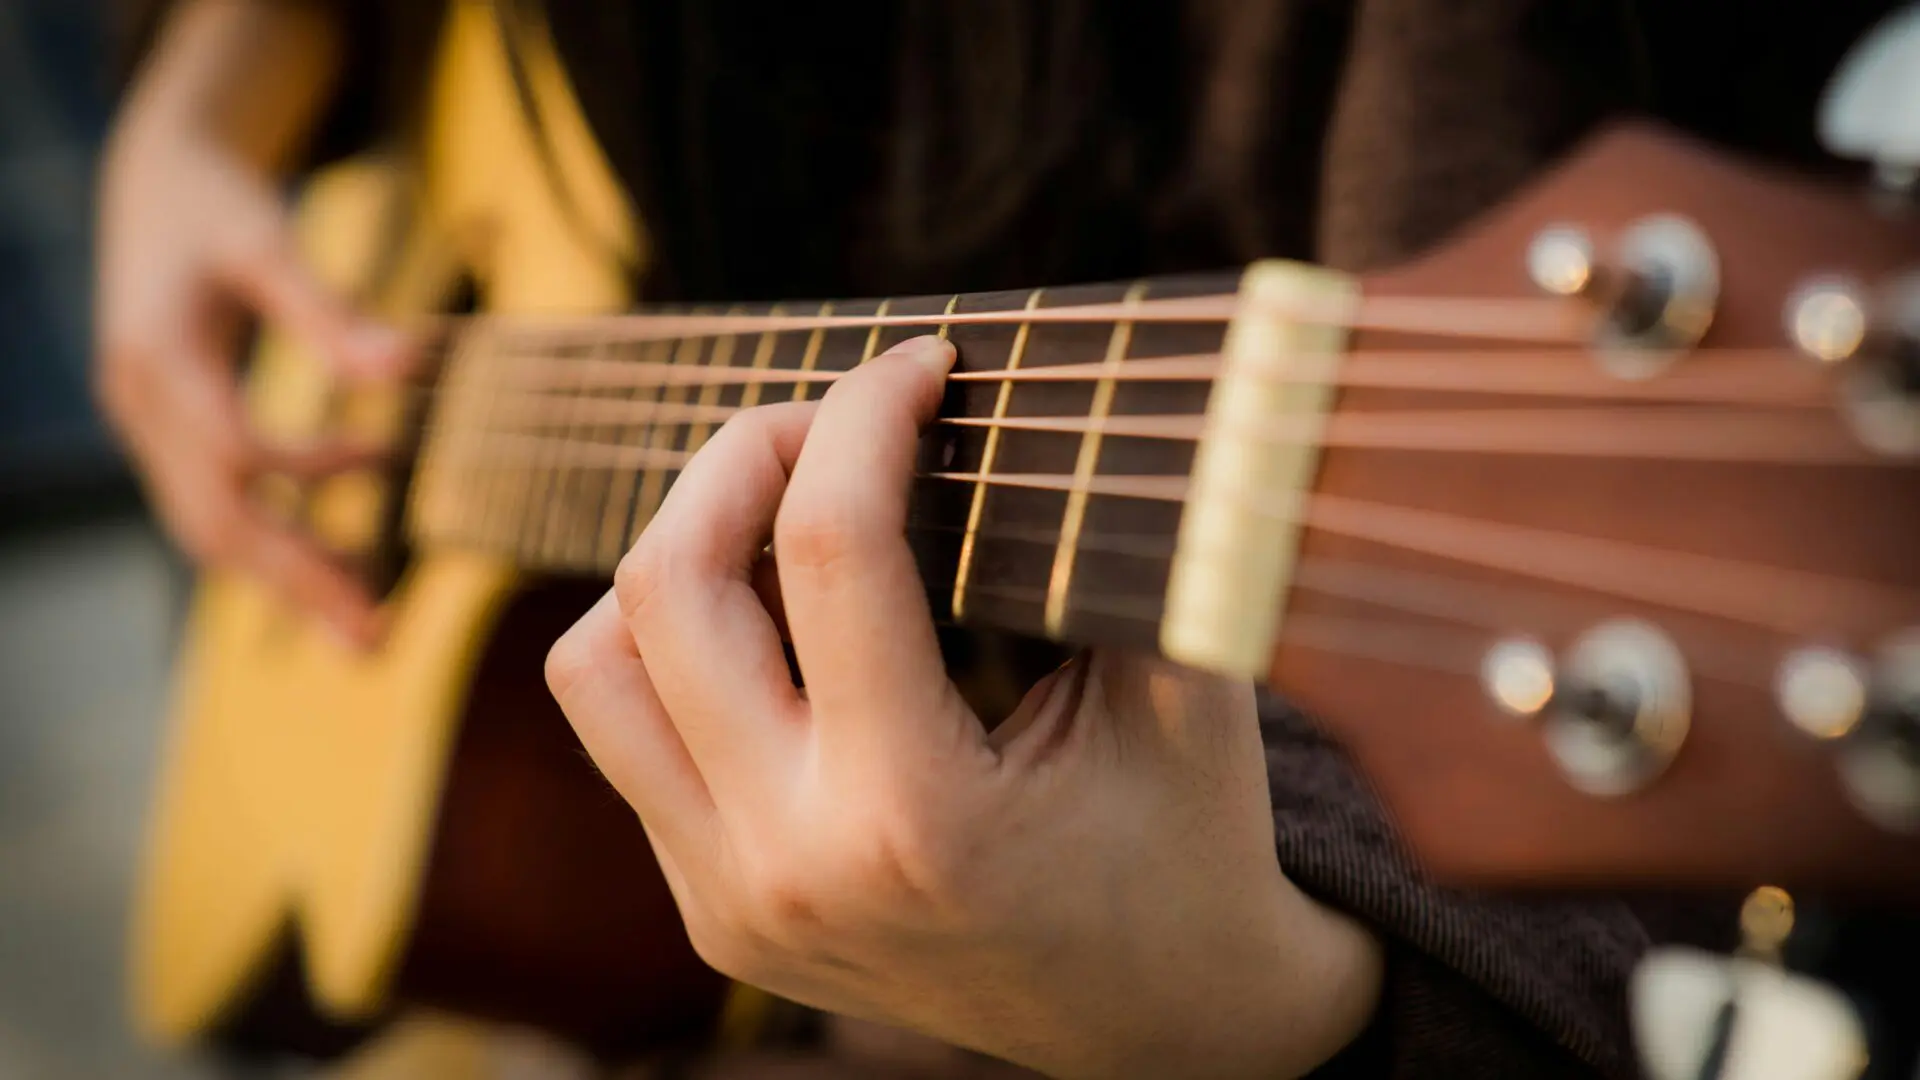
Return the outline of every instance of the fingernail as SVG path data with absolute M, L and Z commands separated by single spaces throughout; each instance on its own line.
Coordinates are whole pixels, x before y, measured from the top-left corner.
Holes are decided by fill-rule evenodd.
M 948 373 L 953 367 L 957 357 L 956 351 L 950 342 L 935 335 L 925 335 L 904 341 L 889 350 L 890 354 L 904 356 L 942 375 Z

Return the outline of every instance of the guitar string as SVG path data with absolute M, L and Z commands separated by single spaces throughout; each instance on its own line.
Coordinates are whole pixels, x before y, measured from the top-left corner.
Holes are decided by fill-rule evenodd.
M 857 316 L 832 317 L 832 321 L 824 321 L 816 315 L 810 322 L 806 317 L 776 318 L 745 316 L 719 317 L 637 316 L 620 317 L 625 327 L 640 340 L 688 336 L 693 331 L 739 333 L 742 329 L 757 326 L 765 328 L 777 326 L 783 329 L 797 329 L 811 326 L 817 329 L 835 326 L 875 326 L 912 321 L 918 317 L 903 316 L 886 319 L 864 318 Z M 1052 321 L 1107 320 L 1119 311 L 1106 311 L 1100 305 L 1090 305 L 1076 309 L 1051 309 L 1048 317 L 1034 318 L 1041 312 L 1020 312 L 1018 317 L 1010 318 L 1004 313 L 983 314 L 975 319 L 958 319 L 953 317 L 929 316 L 922 321 L 929 325 L 951 324 L 958 321 L 991 321 L 1009 323 Z M 1096 486 L 1108 489 L 1114 493 L 1132 495 L 1136 497 L 1184 499 L 1184 478 L 1118 478 L 1096 477 Z M 1066 478 L 1056 476 L 1036 475 L 1023 477 L 991 476 L 986 477 L 961 473 L 936 474 L 932 477 L 999 486 L 1026 486 L 1059 488 Z M 1709 558 L 1702 562 L 1696 562 L 1690 569 L 1722 570 L 1718 584 L 1738 583 L 1755 572 L 1785 575 L 1789 572 L 1747 566 Z M 1150 313 L 1150 317 L 1190 318 L 1201 311 L 1192 303 L 1176 310 L 1170 302 L 1147 302 L 1157 305 L 1160 310 Z M 1731 596 L 1732 592 L 1724 587 L 1718 590 L 1697 591 L 1690 601 L 1692 607 L 1718 614 L 1712 603 L 1702 603 L 1702 599 L 1717 591 L 1722 600 Z M 1779 613 L 1762 611 L 1759 620 L 1763 625 L 1780 625 Z M 1202 356 L 1177 359 L 1211 364 L 1217 371 L 1218 358 Z M 658 374 L 627 367 L 621 370 L 628 376 L 654 376 Z M 1688 558 L 1680 553 L 1647 552 L 1653 557 Z M 960 373 L 959 378 L 970 376 L 992 378 L 995 372 Z M 766 372 L 763 377 L 769 379 L 795 379 L 795 376 Z M 1131 373 L 1145 374 L 1138 365 L 1148 361 L 1133 361 L 1128 364 Z M 1469 526 L 1499 529 L 1496 524 L 1467 522 Z M 1564 576 L 1566 568 L 1545 568 L 1555 571 L 1547 576 Z M 677 464 L 685 459 L 681 455 L 661 464 Z M 1748 610 L 1743 617 L 1753 619 L 1756 611 Z M 1583 538 L 1566 536 L 1558 539 L 1579 541 Z M 708 424 L 714 417 L 702 416 L 701 422 Z M 1393 507 L 1372 507 L 1376 510 L 1394 511 Z M 694 382 L 706 381 L 697 375 L 688 380 Z M 1850 601 L 1858 604 L 1863 598 L 1855 595 Z M 1832 584 L 1831 581 L 1815 580 L 1813 584 Z M 1544 569 L 1536 565 L 1533 572 L 1537 575 Z M 1002 379 L 1014 377 L 1006 373 L 999 373 Z M 822 382 L 834 377 L 823 373 Z M 619 451 L 631 448 L 613 447 L 609 450 Z M 1260 513 L 1270 513 L 1272 508 L 1263 508 Z M 1709 573 L 1706 578 L 1711 581 L 1715 576 Z M 1779 580 L 1794 580 L 1791 575 Z M 568 404 L 578 407 L 579 402 L 575 401 Z M 1029 371 L 1046 372 L 1044 368 Z M 1058 418 L 1066 423 L 1071 418 Z M 1861 604 L 1861 609 L 1866 611 L 1867 605 Z M 1131 317 L 1139 312 L 1129 311 Z
M 1787 348 L 1702 348 L 1692 351 L 1683 362 L 1654 380 L 1624 380 L 1602 371 L 1584 351 L 1351 350 L 1336 354 L 1277 356 L 1263 361 L 1236 360 L 1234 377 L 1265 383 L 1325 383 L 1353 387 L 1737 404 L 1820 405 L 1831 399 L 1830 372 Z M 631 389 L 680 384 L 727 387 L 759 385 L 831 384 L 848 372 L 837 370 L 800 371 L 780 368 L 721 368 L 558 354 L 496 354 L 485 357 L 502 377 L 503 388 L 522 395 L 572 385 L 590 389 Z M 1005 370 L 957 370 L 946 376 L 952 383 L 1092 383 L 1108 377 L 1123 381 L 1178 382 L 1215 380 L 1227 361 L 1220 352 L 1172 356 L 1127 358 L 1114 373 L 1099 363 L 1072 363 Z M 407 391 L 430 401 L 442 391 L 438 382 L 411 385 Z
M 1106 435 L 1191 444 L 1215 437 L 1273 447 L 1302 445 L 1451 452 L 1899 468 L 1913 468 L 1913 459 L 1872 452 L 1853 436 L 1837 414 L 1611 409 L 1483 409 L 1475 410 L 1388 410 L 1336 413 L 1324 419 L 1289 417 L 1242 432 L 1214 427 L 1204 414 L 1117 414 L 1099 425 Z M 507 407 L 492 418 L 508 423 L 491 426 L 425 424 L 425 432 L 460 431 L 459 456 L 505 458 L 562 448 L 561 457 L 546 464 L 569 465 L 620 456 L 630 467 L 675 468 L 684 464 L 687 456 L 663 457 L 650 448 L 573 436 L 572 431 L 645 422 L 648 432 L 703 432 L 740 411 L 726 406 L 658 406 L 609 400 L 601 410 L 538 410 L 530 422 Z M 931 428 L 1081 434 L 1094 426 L 1082 416 L 1029 415 L 998 418 L 938 417 Z
M 1277 647 L 1297 642 L 1301 626 L 1344 624 L 1367 627 L 1368 631 L 1423 635 L 1429 644 L 1413 653 L 1422 657 L 1422 664 L 1453 674 L 1478 678 L 1482 658 L 1495 642 L 1514 636 L 1565 638 L 1592 625 L 1561 616 L 1547 625 L 1467 620 L 1451 613 L 1432 617 L 1447 620 L 1442 622 L 1315 611 L 1289 611 L 1280 619 Z M 1773 674 L 1764 661 L 1769 652 L 1778 655 L 1785 649 L 1736 651 L 1727 648 L 1709 632 L 1666 627 L 1686 654 L 1689 670 L 1703 679 L 1765 693 L 1772 690 Z M 1154 600 L 1133 596 L 1076 591 L 1071 604 L 1076 613 L 1150 624 L 1160 623 L 1165 613 Z M 1033 606 L 1045 603 L 1046 589 L 1038 587 L 970 584 L 967 590 L 977 597 Z M 1291 581 L 1291 590 L 1342 599 L 1354 599 L 1305 577 L 1316 565 L 1310 558 L 1301 564 L 1302 575 Z M 1374 606 L 1400 609 L 1405 614 L 1428 615 L 1415 605 L 1376 596 L 1368 598 Z M 924 583 L 930 599 L 951 591 L 952 583 L 928 578 Z M 1453 663 L 1437 662 L 1443 651 L 1458 654 Z M 1371 570 L 1379 568 L 1350 563 L 1353 568 Z
M 1555 530 L 1495 522 L 1441 512 L 1316 493 L 1299 496 L 1237 500 L 1231 508 L 1252 516 L 1456 561 L 1796 635 L 1816 626 L 1852 638 L 1867 628 L 1885 628 L 1909 622 L 1920 609 L 1920 591 L 1817 573 L 1748 563 L 1719 556 L 1661 549 Z M 1189 480 L 1183 476 L 1094 476 L 1084 485 L 1091 495 L 1111 495 L 1185 504 Z M 978 474 L 935 471 L 915 473 L 917 478 L 985 484 L 990 487 L 1066 491 L 1078 481 L 1067 474 Z
M 1381 565 L 1361 560 L 1306 554 L 1297 561 L 1288 588 L 1368 606 L 1394 608 L 1406 614 L 1467 626 L 1486 642 L 1520 634 L 1565 638 L 1593 624 L 1560 596 L 1534 587 Z M 1729 647 L 1728 639 L 1743 636 L 1723 626 L 1705 624 L 1699 617 L 1681 614 L 1663 619 L 1663 626 L 1686 647 L 1690 665 L 1704 676 L 1765 691 L 1772 676 L 1754 658 L 1780 654 L 1795 637 L 1768 631 L 1746 634 L 1742 647 Z M 1133 617 L 1157 620 L 1164 614 L 1154 600 L 1079 590 L 1074 592 L 1073 605 L 1100 614 L 1118 614 L 1130 604 Z M 1173 546 L 1159 543 L 1157 557 L 1115 534 L 1085 534 L 1083 550 L 1129 553 L 1144 558 L 1171 559 Z M 1044 544 L 1053 543 L 1036 529 L 1031 536 L 1001 529 L 987 529 L 977 534 L 988 540 L 1015 540 Z M 963 527 L 909 521 L 908 533 L 961 532 Z M 929 594 L 947 594 L 954 581 L 927 579 Z M 969 583 L 967 591 L 987 593 L 1008 587 Z M 1036 588 L 1026 602 L 1037 602 L 1045 594 Z
M 546 317 L 535 315 L 431 316 L 409 321 L 408 328 L 428 334 L 455 330 L 496 334 L 515 342 L 561 343 L 612 340 L 622 342 L 806 330 L 1039 323 L 1155 322 L 1224 324 L 1252 315 L 1352 329 L 1506 340 L 1572 343 L 1587 340 L 1597 317 L 1592 306 L 1583 301 L 1554 298 L 1356 297 L 1349 300 L 1312 300 L 1286 305 L 1253 302 L 1232 294 L 1142 300 L 1136 305 L 1109 302 L 981 312 L 893 314 L 709 314 L 644 312 L 591 316 Z

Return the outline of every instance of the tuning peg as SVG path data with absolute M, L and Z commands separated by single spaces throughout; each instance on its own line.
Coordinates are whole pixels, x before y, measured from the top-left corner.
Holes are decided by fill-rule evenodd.
M 1856 731 L 1847 738 L 1840 750 L 1840 774 L 1851 798 L 1864 814 L 1886 829 L 1905 832 L 1920 831 L 1920 628 L 1899 634 L 1882 649 L 1874 667 L 1867 702 Z
M 1621 379 L 1644 379 L 1655 375 L 1700 341 L 1711 324 L 1719 298 L 1720 284 L 1718 257 L 1704 233 L 1688 219 L 1672 215 L 1654 215 L 1635 222 L 1620 236 L 1603 262 L 1587 232 L 1575 226 L 1555 225 L 1540 231 L 1529 244 L 1525 262 L 1530 279 L 1546 293 L 1590 302 L 1599 310 L 1591 348 L 1604 370 Z
M 1653 951 L 1638 965 L 1630 985 L 1631 1023 L 1644 1070 L 1655 1080 L 1851 1080 L 1864 1074 L 1870 1062 L 1865 1025 L 1847 997 L 1829 985 L 1754 959 L 1723 957 L 1695 949 L 1674 947 Z
M 1909 193 L 1920 178 L 1920 4 L 1912 4 L 1884 19 L 1847 55 L 1825 92 L 1818 118 L 1818 134 L 1826 149 L 1838 156 L 1873 164 L 1879 183 L 1892 190 Z
M 1650 624 L 1624 619 L 1600 624 L 1579 637 L 1558 661 L 1541 643 L 1518 637 L 1497 642 L 1482 659 L 1481 686 L 1495 706 L 1512 717 L 1540 719 L 1547 749 L 1571 784 L 1587 793 L 1608 796 L 1625 794 L 1645 786 L 1665 768 L 1683 743 L 1690 723 L 1690 682 L 1685 662 L 1669 638 Z
M 1822 364 L 1846 364 L 1839 403 L 1845 420 L 1861 443 L 1880 453 L 1897 456 L 1920 456 L 1920 273 L 1901 275 L 1871 292 L 1851 280 L 1821 277 L 1802 284 L 1788 300 L 1784 314 L 1787 333 L 1801 353 Z

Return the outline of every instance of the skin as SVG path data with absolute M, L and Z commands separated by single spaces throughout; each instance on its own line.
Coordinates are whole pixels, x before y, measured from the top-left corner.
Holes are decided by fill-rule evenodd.
M 310 480 L 367 464 L 372 450 L 331 440 L 291 446 L 265 439 L 248 424 L 235 372 L 245 323 L 253 317 L 287 330 L 345 379 L 393 378 L 406 364 L 407 346 L 396 333 L 360 318 L 315 279 L 297 252 L 277 185 L 331 91 L 338 62 L 337 34 L 325 16 L 296 4 L 260 4 L 237 0 L 189 0 L 172 16 L 109 135 L 101 171 L 95 319 L 97 335 L 96 395 L 141 475 L 152 504 L 169 532 L 197 562 L 254 575 L 316 615 L 348 642 L 365 645 L 379 636 L 379 614 L 355 579 L 309 537 L 266 513 L 249 494 L 257 478 L 272 473 Z
M 614 589 L 552 648 L 548 681 L 595 762 L 641 817 L 697 950 L 721 972 L 823 1010 L 913 1030 L 1059 1077 L 1303 1075 L 1353 1039 L 1376 1007 L 1381 979 L 1381 946 L 1362 926 L 1300 893 L 1277 864 L 1263 753 L 1251 690 L 1139 656 L 1092 653 L 1043 680 L 1009 720 L 989 733 L 946 676 L 904 531 L 915 441 L 935 409 L 953 353 L 945 341 L 922 337 L 844 376 L 821 402 L 766 406 L 738 414 L 696 456 L 619 570 Z M 790 637 L 807 685 L 794 688 L 780 648 Z

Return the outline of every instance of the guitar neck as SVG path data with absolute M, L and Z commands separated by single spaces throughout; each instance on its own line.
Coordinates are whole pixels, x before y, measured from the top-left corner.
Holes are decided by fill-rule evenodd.
M 911 336 L 937 331 L 955 343 L 959 357 L 942 417 L 926 438 L 908 526 L 936 618 L 1084 643 L 1161 646 L 1189 489 L 1239 280 L 1215 275 L 1017 292 L 648 312 L 648 319 L 517 325 L 506 320 L 471 319 L 454 332 L 425 429 L 409 511 L 415 541 L 489 550 L 532 569 L 608 575 L 657 509 L 685 462 L 733 411 L 773 401 L 818 399 L 832 378 Z M 669 316 L 682 316 L 695 332 L 675 333 Z

